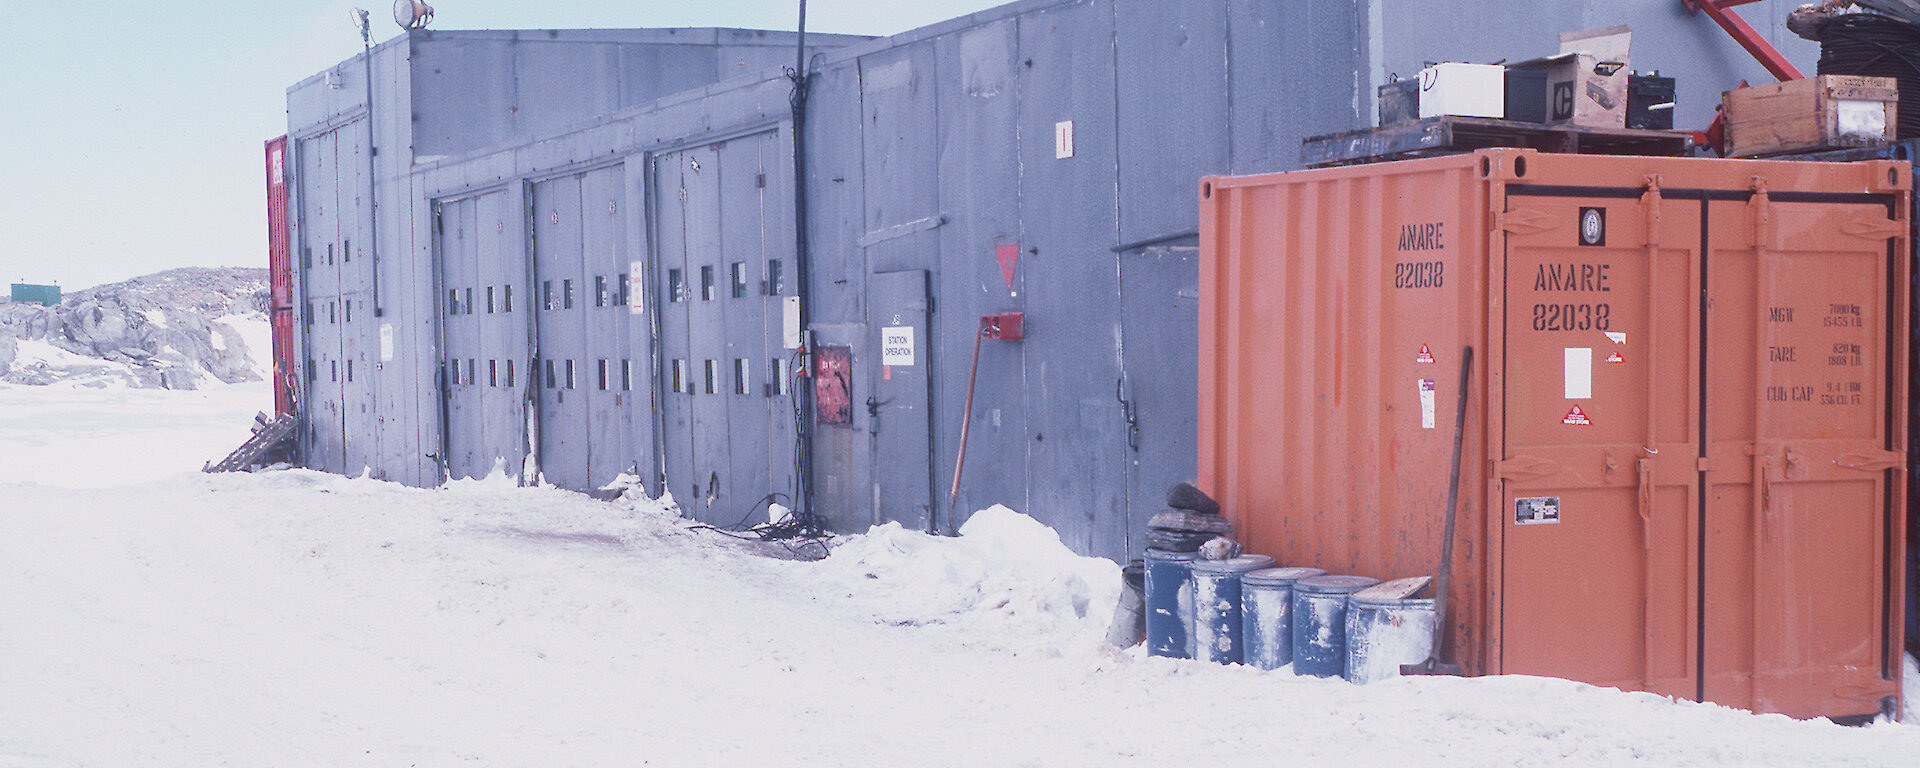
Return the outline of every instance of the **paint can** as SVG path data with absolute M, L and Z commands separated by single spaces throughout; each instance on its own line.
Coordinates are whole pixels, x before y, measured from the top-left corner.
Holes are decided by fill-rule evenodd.
M 1197 554 L 1193 552 L 1174 552 L 1150 548 L 1145 550 L 1145 572 L 1146 642 L 1149 655 L 1173 658 L 1192 658 L 1191 631 L 1193 607 L 1190 571 Z
M 1242 633 L 1243 663 L 1267 670 L 1277 669 L 1292 662 L 1291 613 L 1290 607 L 1293 585 L 1298 579 L 1326 574 L 1322 569 L 1306 567 L 1284 567 L 1254 570 L 1241 575 L 1242 603 Z
M 1296 674 L 1324 677 L 1340 677 L 1344 675 L 1346 664 L 1345 622 L 1349 594 L 1380 582 L 1372 578 L 1348 575 L 1320 575 L 1299 579 L 1293 586 L 1291 609 L 1293 650 L 1293 669 Z
M 1196 658 L 1223 664 L 1242 663 L 1242 574 L 1269 567 L 1274 563 L 1273 558 L 1265 555 L 1242 555 L 1222 560 L 1195 560 L 1191 567 L 1194 589 L 1194 618 L 1192 629 Z
M 1346 679 L 1358 685 L 1398 676 L 1402 665 L 1420 663 L 1431 655 L 1432 635 L 1436 618 L 1434 600 L 1430 598 L 1376 597 L 1364 589 L 1349 596 L 1345 620 L 1346 650 Z

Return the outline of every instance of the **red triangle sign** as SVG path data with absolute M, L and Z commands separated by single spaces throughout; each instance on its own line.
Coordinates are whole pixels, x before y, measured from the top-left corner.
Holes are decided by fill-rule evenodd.
M 1435 359 L 1431 353 L 1428 345 L 1422 344 L 1419 352 L 1416 358 L 1416 363 L 1430 364 L 1435 363 Z
M 1604 363 L 1623 364 L 1624 362 L 1624 357 L 1617 352 L 1614 352 L 1605 359 Z
M 1009 243 L 996 245 L 996 257 L 1000 266 L 1007 289 L 1011 292 L 1015 271 L 1020 253 L 1020 245 L 1016 243 Z
M 1589 426 L 1593 423 L 1576 403 L 1570 411 L 1563 419 L 1563 424 L 1572 425 Z

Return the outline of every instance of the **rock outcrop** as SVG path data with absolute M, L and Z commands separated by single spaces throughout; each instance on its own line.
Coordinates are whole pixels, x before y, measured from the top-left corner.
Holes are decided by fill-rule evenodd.
M 57 307 L 23 304 L 0 305 L 0 381 L 19 384 L 47 384 L 59 381 L 105 384 L 117 380 L 137 388 L 194 389 L 207 377 L 226 383 L 259 380 L 258 363 L 266 362 L 271 350 L 251 350 L 237 327 L 240 321 L 265 322 L 268 299 L 268 270 L 241 268 L 182 268 L 73 292 Z M 83 360 L 22 350 L 23 342 L 41 342 Z

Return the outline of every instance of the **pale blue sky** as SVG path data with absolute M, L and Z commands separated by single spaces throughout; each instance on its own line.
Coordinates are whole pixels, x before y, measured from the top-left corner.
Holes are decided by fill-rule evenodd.
M 167 2 L 0 0 L 0 281 L 57 282 L 69 291 L 180 266 L 265 266 L 263 141 L 285 132 L 285 87 L 358 52 L 361 42 L 349 19 L 350 1 Z M 709 0 L 705 2 L 439 0 L 433 29 L 720 27 L 794 29 L 798 0 Z M 1000 4 L 1003 0 L 809 0 L 809 31 L 889 35 Z M 376 41 L 397 36 L 389 0 L 360 0 L 372 15 Z

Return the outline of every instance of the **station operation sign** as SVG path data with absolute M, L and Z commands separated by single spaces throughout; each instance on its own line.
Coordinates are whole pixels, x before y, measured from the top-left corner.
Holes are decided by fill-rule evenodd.
M 885 326 L 881 330 L 882 364 L 889 366 L 915 366 L 915 354 L 914 327 L 901 325 L 903 326 Z

